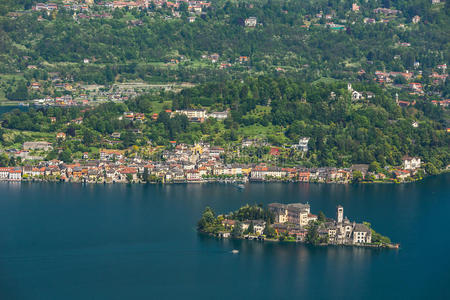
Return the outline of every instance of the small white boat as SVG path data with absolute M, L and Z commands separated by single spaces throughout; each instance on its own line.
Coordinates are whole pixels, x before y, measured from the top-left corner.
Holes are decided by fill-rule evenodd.
M 235 187 L 239 189 L 245 189 L 245 185 L 243 184 L 234 184 Z
M 239 253 L 239 250 L 234 249 L 231 251 L 234 255 L 235 254 Z

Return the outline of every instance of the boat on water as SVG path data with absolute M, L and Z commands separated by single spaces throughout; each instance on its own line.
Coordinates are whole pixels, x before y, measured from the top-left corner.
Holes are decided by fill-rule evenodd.
M 239 253 L 239 250 L 234 249 L 231 251 L 234 255 L 235 254 Z
M 235 187 L 239 189 L 245 189 L 245 185 L 243 184 L 234 184 Z

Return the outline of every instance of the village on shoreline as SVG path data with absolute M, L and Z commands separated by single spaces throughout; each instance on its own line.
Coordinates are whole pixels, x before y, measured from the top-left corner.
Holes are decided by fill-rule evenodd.
M 100 149 L 98 157 L 91 159 L 88 153 L 84 153 L 82 158 L 69 163 L 55 159 L 47 161 L 41 156 L 34 156 L 53 150 L 53 145 L 48 142 L 25 142 L 22 150 L 16 150 L 9 155 L 22 162 L 20 166 L 0 167 L 0 181 L 50 181 L 104 183 L 181 183 L 225 182 L 232 183 L 259 182 L 311 182 L 328 183 L 377 182 L 395 183 L 419 180 L 426 176 L 420 158 L 404 156 L 402 166 L 373 169 L 371 165 L 362 164 L 354 165 L 348 168 L 324 167 L 317 168 L 293 167 L 281 167 L 268 163 L 245 164 L 231 163 L 225 163 L 226 149 L 203 143 L 193 145 L 175 144 L 161 151 L 159 160 L 149 160 L 133 155 L 124 150 Z M 277 152 L 273 149 L 269 150 L 276 156 Z
M 270 203 L 266 209 L 261 205 L 245 205 L 238 210 L 229 214 L 216 216 L 213 210 L 207 207 L 197 225 L 198 232 L 221 238 L 227 238 L 282 242 L 297 242 L 324 246 L 335 245 L 390 248 L 399 249 L 399 244 L 391 243 L 389 238 L 381 235 L 372 229 L 370 223 L 366 222 L 361 223 L 351 222 L 344 214 L 344 208 L 338 204 L 336 211 L 336 219 L 328 218 L 321 212 L 317 215 L 311 214 L 310 204 L 294 203 L 290 204 Z

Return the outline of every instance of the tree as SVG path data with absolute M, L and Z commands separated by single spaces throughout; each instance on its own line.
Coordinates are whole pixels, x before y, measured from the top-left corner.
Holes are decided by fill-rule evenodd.
M 306 236 L 306 242 L 310 244 L 316 245 L 319 243 L 318 226 L 317 224 L 313 223 L 310 227 Z
M 372 161 L 374 162 L 370 163 L 368 170 L 368 171 L 373 172 L 379 172 L 380 166 L 380 164 L 376 161 Z
M 71 126 L 70 124 L 66 131 L 66 133 L 68 136 L 75 137 L 76 135 L 76 131 L 75 127 L 71 124 Z
M 8 156 L 4 153 L 3 152 L 0 156 L 0 167 L 7 167 L 9 162 Z
M 271 226 L 270 222 L 266 222 L 266 224 L 263 232 L 266 237 L 271 238 L 276 238 L 277 236 L 276 230 Z
M 24 81 L 20 81 L 18 84 L 16 89 L 15 90 L 15 91 L 7 93 L 7 98 L 11 100 L 27 100 L 28 98 L 28 90 L 26 85 Z
M 428 162 L 425 167 L 425 171 L 429 174 L 431 175 L 435 175 L 439 173 L 439 171 L 436 167 L 432 162 Z
M 71 163 L 72 161 L 72 152 L 68 149 L 67 148 L 63 150 L 63 151 L 59 153 L 58 158 L 60 160 L 66 163 Z
M 236 221 L 234 226 L 231 232 L 231 236 L 234 238 L 238 238 L 242 236 L 243 232 L 242 226 L 241 222 L 237 221 Z
M 252 220 L 247 230 L 246 229 L 246 233 L 251 234 L 255 233 L 254 232 L 254 225 Z
M 326 220 L 326 217 L 324 213 L 321 211 L 320 211 L 318 215 L 318 221 L 323 222 L 327 221 Z
M 197 225 L 198 230 L 203 231 L 214 223 L 215 219 L 215 214 L 213 210 L 209 207 L 206 207 L 202 215 L 202 217 L 199 221 Z
M 363 178 L 363 176 L 361 172 L 362 171 L 354 171 L 353 174 L 353 182 L 356 183 L 361 182 Z
M 95 141 L 95 136 L 93 132 L 89 129 L 85 129 L 84 131 L 83 129 L 83 144 L 89 146 Z
M 128 182 L 132 182 L 133 178 L 134 177 L 130 174 L 127 174 L 126 177 Z
M 149 182 L 149 171 L 147 167 L 144 168 L 143 177 L 143 181 L 148 182 Z

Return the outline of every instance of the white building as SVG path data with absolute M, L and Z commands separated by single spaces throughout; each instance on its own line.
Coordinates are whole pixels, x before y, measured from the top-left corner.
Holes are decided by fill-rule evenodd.
M 273 203 L 268 206 L 270 211 L 274 212 L 276 221 L 279 223 L 286 223 L 286 222 L 302 226 L 306 226 L 311 220 L 315 220 L 317 217 L 310 214 L 310 208 L 309 204 L 296 203 L 292 204 L 287 204 Z
M 352 234 L 353 238 L 353 244 L 366 244 L 371 243 L 371 230 L 366 225 L 362 224 L 355 224 Z
M 246 19 L 245 20 L 245 26 L 248 27 L 256 27 L 257 23 L 257 18 L 255 17 L 250 17 Z
M 208 117 L 213 118 L 219 120 L 223 120 L 227 118 L 228 116 L 228 111 L 224 111 L 222 112 L 213 112 L 209 114 L 208 113 Z
M 266 222 L 262 220 L 255 220 L 257 221 L 253 221 L 254 233 L 258 235 L 264 234 L 263 233 L 264 229 L 266 224 Z
M 9 177 L 10 168 L 4 167 L 0 167 L 0 180 L 7 180 Z
M 337 208 L 337 217 L 336 219 L 339 224 L 343 222 L 344 214 L 344 209 L 340 204 Z
M 308 145 L 310 138 L 308 137 L 302 137 L 301 139 L 300 137 L 298 144 L 295 144 L 291 147 L 301 151 L 306 152 L 308 151 Z
M 18 181 L 20 181 L 22 178 L 22 172 L 21 170 L 17 168 L 18 169 L 11 169 L 9 172 L 9 180 Z
M 187 116 L 189 120 L 194 119 L 204 119 L 206 116 L 206 110 L 200 109 L 185 109 L 181 110 L 177 110 L 171 114 L 172 118 L 175 114 L 183 114 Z
M 361 93 L 357 91 L 353 91 L 352 94 L 352 100 L 356 101 L 357 100 L 361 100 L 363 97 L 362 93 Z
M 403 159 L 403 168 L 406 170 L 413 170 L 417 169 L 421 167 L 421 159 L 417 157 L 413 157 L 405 156 L 401 159 Z

